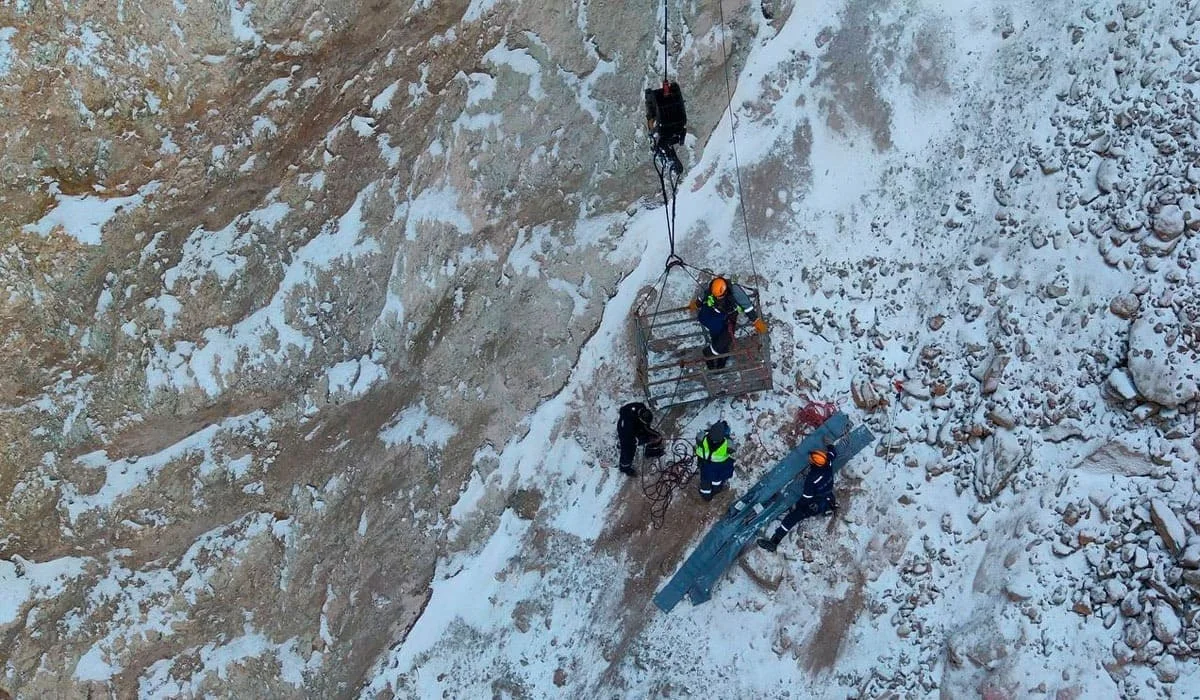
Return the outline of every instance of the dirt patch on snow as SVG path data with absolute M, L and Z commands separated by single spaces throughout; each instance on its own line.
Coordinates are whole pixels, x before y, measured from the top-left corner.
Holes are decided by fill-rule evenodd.
M 684 556 L 690 552 L 692 542 L 725 512 L 731 497 L 729 489 L 719 495 L 710 503 L 704 503 L 695 492 L 695 479 L 674 494 L 661 529 L 653 529 L 650 519 L 651 501 L 642 494 L 635 484 L 629 484 L 626 491 L 628 496 L 613 522 L 596 541 L 597 550 L 614 553 L 623 552 L 629 561 L 629 572 L 620 601 L 620 637 L 606 655 L 609 665 L 604 674 L 605 685 L 619 683 L 619 669 L 629 647 L 658 611 L 651 600 L 659 587 L 666 582 Z
M 866 580 L 857 568 L 853 573 L 849 589 L 842 597 L 829 600 L 823 605 L 820 625 L 801 653 L 802 665 L 811 673 L 816 674 L 832 668 L 838 658 L 848 630 L 863 610 L 863 591 Z

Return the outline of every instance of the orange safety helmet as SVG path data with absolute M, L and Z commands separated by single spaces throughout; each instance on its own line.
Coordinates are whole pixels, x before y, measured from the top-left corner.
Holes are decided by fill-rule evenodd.
M 728 287 L 726 280 L 722 277 L 715 277 L 710 284 L 710 294 L 716 297 L 722 297 L 726 294 Z
M 815 450 L 810 453 L 809 459 L 812 466 L 822 468 L 829 466 L 830 460 L 830 456 L 826 451 L 820 450 Z

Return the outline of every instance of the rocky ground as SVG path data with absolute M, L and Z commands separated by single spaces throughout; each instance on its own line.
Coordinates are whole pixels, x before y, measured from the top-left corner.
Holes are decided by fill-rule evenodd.
M 797 689 L 815 696 L 1186 697 L 1195 680 L 1194 522 L 1197 388 L 1194 251 L 1197 241 L 1195 71 L 1200 24 L 1186 3 L 1152 2 L 1079 8 L 1039 5 L 900 8 L 887 3 L 849 2 L 833 22 L 809 15 L 763 35 L 745 73 L 757 87 L 738 107 L 742 181 L 774 344 L 778 392 L 671 417 L 683 436 L 721 412 L 749 442 L 736 488 L 744 488 L 787 447 L 787 427 L 808 396 L 837 400 L 880 436 L 875 454 L 847 468 L 839 521 L 802 530 L 782 559 L 751 551 L 706 605 L 656 617 L 636 591 L 652 592 L 674 566 L 654 545 L 698 536 L 713 514 L 684 495 L 673 505 L 663 531 L 636 528 L 638 491 L 621 489 L 595 547 L 558 565 L 579 572 L 560 588 L 591 591 L 585 620 L 559 610 L 551 639 L 602 639 L 568 657 L 604 659 L 602 675 L 513 641 L 480 650 L 484 664 L 514 664 L 505 685 L 536 696 L 550 681 L 577 689 L 656 695 L 703 692 L 716 683 L 735 695 L 774 696 Z M 703 205 L 680 222 L 686 248 L 743 273 L 751 267 L 737 209 Z M 625 374 L 583 364 L 564 391 L 567 406 L 597 418 L 560 437 L 554 452 L 581 448 L 603 459 L 605 405 L 589 408 L 586 397 L 620 395 Z M 455 638 L 422 629 L 422 641 L 403 645 L 376 681 L 376 688 L 451 688 L 427 677 L 438 669 L 470 676 L 471 661 L 438 662 Z M 561 484 L 544 487 L 541 527 L 562 527 L 568 508 L 584 523 L 595 517 L 579 493 L 614 487 L 576 470 Z M 735 196 L 727 151 L 685 181 L 692 201 Z M 493 594 L 484 613 L 463 612 L 457 624 L 483 632 L 520 596 L 478 581 Z M 618 600 L 592 583 L 599 570 L 629 577 Z M 605 320 L 593 344 L 615 353 L 616 323 Z M 546 466 L 536 464 L 518 478 L 544 483 Z M 522 537 L 503 527 L 496 540 Z M 484 692 L 483 679 L 460 686 Z M 619 293 L 609 307 L 635 298 Z M 613 538 L 629 546 L 613 554 Z

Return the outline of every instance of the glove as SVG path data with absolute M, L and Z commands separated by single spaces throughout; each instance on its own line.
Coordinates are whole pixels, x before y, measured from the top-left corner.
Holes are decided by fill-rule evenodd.
M 757 333 L 761 335 L 767 333 L 767 326 L 765 322 L 762 318 L 758 318 L 760 319 L 755 320 L 753 325 Z
M 696 299 L 692 299 L 689 303 L 688 308 L 689 312 L 694 314 L 694 313 L 698 312 L 699 308 L 699 301 Z

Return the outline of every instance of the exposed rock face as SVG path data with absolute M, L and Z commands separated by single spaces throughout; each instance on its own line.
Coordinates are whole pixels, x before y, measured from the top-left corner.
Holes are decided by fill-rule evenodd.
M 446 513 L 475 469 L 481 474 L 530 408 L 560 387 L 633 253 L 620 245 L 626 208 L 655 186 L 647 166 L 640 97 L 658 53 L 646 8 L 617 3 L 550 12 L 530 3 L 277 1 L 210 4 L 132 0 L 65 7 L 19 2 L 0 22 L 1 113 L 7 125 L 0 214 L 0 333 L 13 360 L 0 367 L 2 561 L 28 561 L 37 582 L 3 627 L 7 685 L 27 696 L 157 693 L 334 696 L 359 683 L 375 658 L 420 614 L 436 557 L 448 548 L 476 546 L 506 498 L 480 500 L 491 515 L 448 536 Z M 679 80 L 690 89 L 688 162 L 722 111 L 723 57 L 717 44 L 679 34 Z M 187 670 L 219 650 L 255 653 L 230 675 Z M 73 619 L 71 631 L 49 634 L 26 620 Z M 686 18 L 711 32 L 715 11 L 708 7 Z M 746 32 L 743 16 L 729 7 L 731 42 Z M 520 516 L 536 515 L 536 499 L 518 498 Z M 162 593 L 155 585 L 178 580 L 183 590 Z M 28 609 L 37 590 L 54 601 Z

